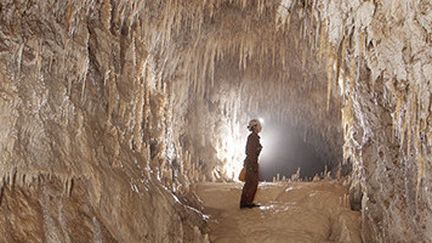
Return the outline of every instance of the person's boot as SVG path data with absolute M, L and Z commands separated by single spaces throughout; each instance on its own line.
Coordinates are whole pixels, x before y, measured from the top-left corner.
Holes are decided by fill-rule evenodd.
M 250 208 L 250 205 L 241 204 L 240 207 L 240 209 L 249 208 Z
M 259 207 L 261 206 L 258 204 L 253 203 L 247 206 L 250 208 Z
M 240 208 L 240 209 L 249 208 L 260 207 L 260 205 L 258 204 L 253 203 L 251 204 L 246 204 L 248 205 L 244 204 L 242 205 L 241 203 Z

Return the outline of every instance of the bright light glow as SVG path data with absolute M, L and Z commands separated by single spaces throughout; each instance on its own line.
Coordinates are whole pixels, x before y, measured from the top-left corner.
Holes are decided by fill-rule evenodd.
M 258 119 L 263 126 L 264 123 L 264 119 L 261 117 L 259 118 Z
M 275 154 L 279 151 L 275 151 L 275 147 L 276 149 L 279 145 L 278 144 L 278 139 L 281 135 L 279 129 L 275 129 L 271 124 L 266 124 L 268 125 L 264 126 L 263 131 L 260 135 L 261 139 L 260 141 L 263 147 L 259 157 L 260 168 L 264 168 L 265 167 L 270 168 L 274 166 L 275 166 L 275 164 L 271 164 L 279 161 L 275 158 Z

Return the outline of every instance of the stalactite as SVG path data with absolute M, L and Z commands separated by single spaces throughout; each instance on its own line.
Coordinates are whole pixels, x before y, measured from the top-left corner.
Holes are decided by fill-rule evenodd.
M 65 18 L 66 28 L 68 31 L 70 35 L 71 33 L 71 27 L 73 23 L 74 19 L 74 14 L 75 16 L 74 9 L 74 3 L 73 5 L 72 1 L 68 1 L 66 9 Z
M 410 155 L 413 148 L 413 145 L 415 145 L 415 143 L 413 143 L 413 138 L 415 141 L 415 137 L 417 114 L 417 91 L 414 90 L 410 92 L 412 95 L 409 99 L 410 104 L 410 108 L 409 109 L 410 113 L 408 117 L 409 121 L 409 125 L 408 125 L 410 129 L 408 129 L 408 141 L 407 146 L 408 144 L 407 150 L 407 154 Z M 414 128 L 414 132 L 413 130 L 412 128 Z
M 343 78 L 344 74 L 344 73 L 342 69 L 346 66 L 347 66 L 345 57 L 349 56 L 348 55 L 348 39 L 344 36 L 341 42 L 340 52 L 338 55 L 338 65 L 337 69 L 338 75 L 337 73 L 337 78 L 336 82 L 338 83 L 340 90 L 341 95 L 345 94 L 346 88 L 345 82 L 343 81 L 344 80 L 340 81 L 341 74 Z
M 81 101 L 84 102 L 85 96 L 85 91 L 87 75 L 88 72 L 90 59 L 88 51 L 90 38 L 90 34 L 87 30 L 86 43 L 86 47 L 87 53 L 83 59 L 78 65 L 79 65 L 79 82 L 83 83 L 82 84 L 81 91 Z
M 327 111 L 331 110 L 330 109 L 330 106 L 331 98 L 333 91 L 333 80 L 338 77 L 335 75 L 335 68 L 338 68 L 336 62 L 337 64 L 337 56 L 334 50 L 333 51 L 333 47 L 329 47 L 328 51 L 327 64 L 327 107 Z
M 108 30 L 110 29 L 112 7 L 111 2 L 110 0 L 103 0 L 101 8 L 101 20 L 105 29 Z
M 319 43 L 318 54 L 317 52 L 318 59 L 322 59 L 325 51 L 328 50 L 328 41 L 327 43 L 328 34 L 327 30 L 328 26 L 328 20 L 323 20 L 325 21 L 321 22 L 319 29 L 320 32 L 318 34 L 319 39 Z
M 18 78 L 21 74 L 22 58 L 23 51 L 24 49 L 25 43 L 21 43 L 17 50 L 16 57 L 16 66 L 17 68 L 15 77 Z

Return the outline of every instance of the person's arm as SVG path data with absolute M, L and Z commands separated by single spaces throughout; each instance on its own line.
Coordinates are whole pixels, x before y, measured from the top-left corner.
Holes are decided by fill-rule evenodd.
M 259 141 L 259 140 L 258 136 L 251 134 L 248 138 L 246 149 L 247 158 L 253 160 L 257 160 L 262 147 Z

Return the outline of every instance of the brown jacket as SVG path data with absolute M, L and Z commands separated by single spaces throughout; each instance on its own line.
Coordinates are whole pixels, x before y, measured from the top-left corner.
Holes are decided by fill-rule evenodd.
M 257 133 L 253 132 L 248 136 L 246 148 L 246 158 L 244 162 L 244 167 L 249 168 L 253 167 L 254 169 L 257 168 L 258 162 L 258 157 L 262 149 L 262 145 L 260 143 L 260 138 Z

